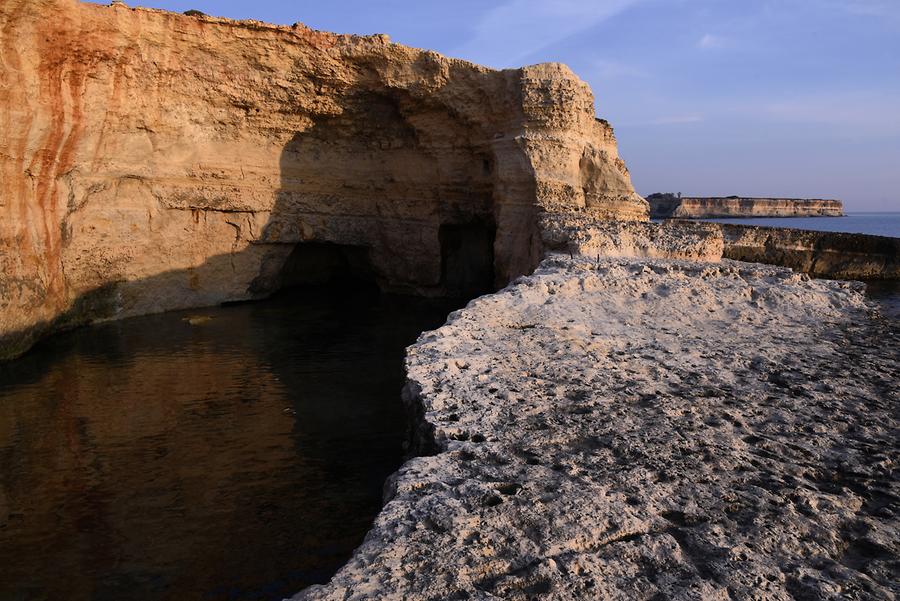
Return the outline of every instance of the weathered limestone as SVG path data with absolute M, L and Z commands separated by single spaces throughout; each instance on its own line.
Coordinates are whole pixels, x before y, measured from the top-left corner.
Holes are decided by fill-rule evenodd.
M 495 286 L 530 271 L 548 249 L 582 257 L 554 256 L 541 270 L 494 296 L 481 298 L 411 350 L 406 400 L 417 420 L 418 450 L 442 452 L 410 460 L 388 484 L 388 502 L 363 546 L 329 585 L 306 591 L 301 598 L 654 598 L 890 598 L 900 592 L 891 574 L 898 560 L 896 453 L 897 336 L 868 321 L 862 297 L 851 285 L 812 281 L 781 268 L 672 262 L 659 257 L 715 261 L 735 248 L 770 248 L 716 226 L 603 222 L 607 219 L 646 221 L 648 205 L 634 193 L 609 125 L 595 118 L 591 91 L 563 65 L 548 64 L 498 72 L 372 37 L 345 36 L 287 27 L 60 0 L 7 0 L 0 8 L 0 357 L 23 351 L 38 335 L 67 324 L 249 298 L 269 293 L 308 262 L 369 272 L 384 289 L 429 294 L 456 292 L 488 275 Z
M 545 209 L 578 211 L 602 218 L 646 220 L 649 208 L 633 190 L 609 125 L 595 118 L 591 90 L 566 67 L 553 63 L 500 72 L 389 42 L 386 36 L 358 37 L 314 31 L 299 24 L 287 27 L 130 8 L 119 2 L 108 7 L 67 0 L 8 0 L 0 6 L 0 298 L 0 356 L 23 351 L 41 332 L 72 323 L 250 298 L 278 288 L 282 267 L 298 243 L 333 243 L 364 262 L 384 289 L 425 294 L 451 293 L 486 280 L 496 286 L 533 269 L 543 253 L 536 215 Z M 472 255 L 487 252 L 485 273 L 454 275 L 447 266 L 471 264 Z
M 543 213 L 540 218 L 544 248 L 589 257 L 667 258 L 717 262 L 723 257 L 724 241 L 721 230 L 714 224 L 683 222 L 652 223 L 648 222 L 628 222 L 601 220 L 573 213 Z
M 852 233 L 841 233 L 677 220 L 670 220 L 659 223 L 606 221 L 572 213 L 543 213 L 540 217 L 544 248 L 589 257 L 670 258 L 717 262 L 723 258 L 782 266 L 814 276 L 836 279 L 900 279 L 900 239 Z
M 736 217 L 799 217 L 824 216 L 837 217 L 844 215 L 842 202 L 838 200 L 811 199 L 760 198 L 736 197 L 678 197 L 672 194 L 653 194 L 647 197 L 653 218 L 713 218 Z
M 784 266 L 816 276 L 843 279 L 900 279 L 900 239 L 880 236 L 850 233 L 826 232 L 781 228 L 757 227 L 728 224 L 715 224 L 723 233 L 723 257 L 731 259 Z
M 894 599 L 900 592 L 895 570 L 900 558 L 900 484 L 896 477 L 900 337 L 890 322 L 871 320 L 857 284 L 811 280 L 785 269 L 730 262 L 715 264 L 646 260 L 570 258 L 558 255 L 545 261 L 535 274 L 452 315 L 444 328 L 423 335 L 409 351 L 407 401 L 420 416 L 419 447 L 440 453 L 409 460 L 388 484 L 386 505 L 354 558 L 326 586 L 309 588 L 296 599 L 772 599 Z

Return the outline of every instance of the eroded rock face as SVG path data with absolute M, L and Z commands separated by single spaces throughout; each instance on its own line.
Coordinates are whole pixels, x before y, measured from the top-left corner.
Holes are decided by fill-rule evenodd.
M 660 223 L 599 220 L 587 216 L 571 213 L 545 213 L 540 216 L 541 229 L 545 248 L 590 258 L 611 257 L 655 258 L 681 259 L 714 262 L 721 260 L 724 250 L 724 238 L 721 229 L 715 224 L 675 221 Z
M 715 224 L 723 233 L 723 256 L 730 259 L 780 265 L 816 276 L 846 279 L 900 279 L 900 239 L 887 237 L 851 233 L 829 232 L 724 224 Z
M 894 599 L 900 592 L 895 574 L 900 550 L 897 513 L 900 488 L 895 473 L 900 338 L 891 322 L 870 319 L 859 284 L 817 281 L 785 269 L 725 261 L 719 264 L 555 256 L 505 290 L 476 300 L 409 349 L 407 400 L 422 416 L 419 441 L 431 441 L 440 453 L 409 460 L 389 483 L 387 503 L 362 547 L 328 585 L 305 590 L 297 599 L 779 599 Z
M 0 115 L 0 355 L 22 351 L 39 332 L 64 324 L 243 299 L 267 293 L 280 285 L 281 269 L 299 242 L 342 245 L 333 260 L 360 261 L 384 289 L 425 294 L 464 292 L 455 288 L 499 285 L 534 268 L 543 252 L 536 214 L 545 210 L 579 211 L 596 217 L 643 220 L 649 215 L 646 203 L 634 192 L 609 125 L 595 118 L 591 90 L 564 66 L 553 63 L 500 72 L 389 42 L 385 36 L 357 37 L 262 24 L 61 0 L 8 0 L 0 6 Z M 487 253 L 474 261 L 488 267 L 476 274 L 448 274 L 448 265 L 472 265 L 472 256 Z
M 668 258 L 715 262 L 723 258 L 788 267 L 813 276 L 837 279 L 900 279 L 900 239 L 862 234 L 829 232 L 680 220 L 669 220 L 662 222 L 629 222 L 601 220 L 577 213 L 545 213 L 538 217 L 545 249 L 593 258 L 601 257 Z

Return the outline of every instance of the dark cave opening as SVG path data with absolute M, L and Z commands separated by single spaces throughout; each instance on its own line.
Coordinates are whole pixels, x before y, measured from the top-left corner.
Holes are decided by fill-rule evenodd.
M 492 292 L 494 288 L 494 244 L 496 229 L 495 224 L 485 221 L 475 221 L 463 224 L 445 224 L 440 227 L 439 234 L 442 261 L 441 270 L 442 285 L 446 295 L 458 298 L 473 298 Z
M 282 290 L 310 286 L 334 288 L 377 288 L 376 278 L 367 247 L 329 243 L 297 243 L 285 261 L 278 276 L 277 288 Z

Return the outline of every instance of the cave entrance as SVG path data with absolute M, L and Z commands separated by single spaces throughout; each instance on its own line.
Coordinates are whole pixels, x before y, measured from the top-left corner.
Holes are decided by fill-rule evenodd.
M 278 276 L 278 289 L 285 289 L 314 286 L 334 288 L 377 288 L 376 278 L 367 247 L 326 243 L 297 243 L 285 261 Z
M 439 230 L 442 264 L 442 284 L 446 295 L 459 298 L 474 298 L 494 291 L 494 243 L 496 228 L 494 224 L 484 221 L 477 221 L 464 224 L 442 224 Z

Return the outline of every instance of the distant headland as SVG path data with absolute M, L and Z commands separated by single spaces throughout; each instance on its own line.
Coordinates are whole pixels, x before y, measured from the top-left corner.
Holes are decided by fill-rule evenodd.
M 836 217 L 844 215 L 842 202 L 838 200 L 821 199 L 759 198 L 732 196 L 724 197 L 682 197 L 680 193 L 655 193 L 646 197 L 651 209 L 651 218 L 706 218 L 729 217 Z

